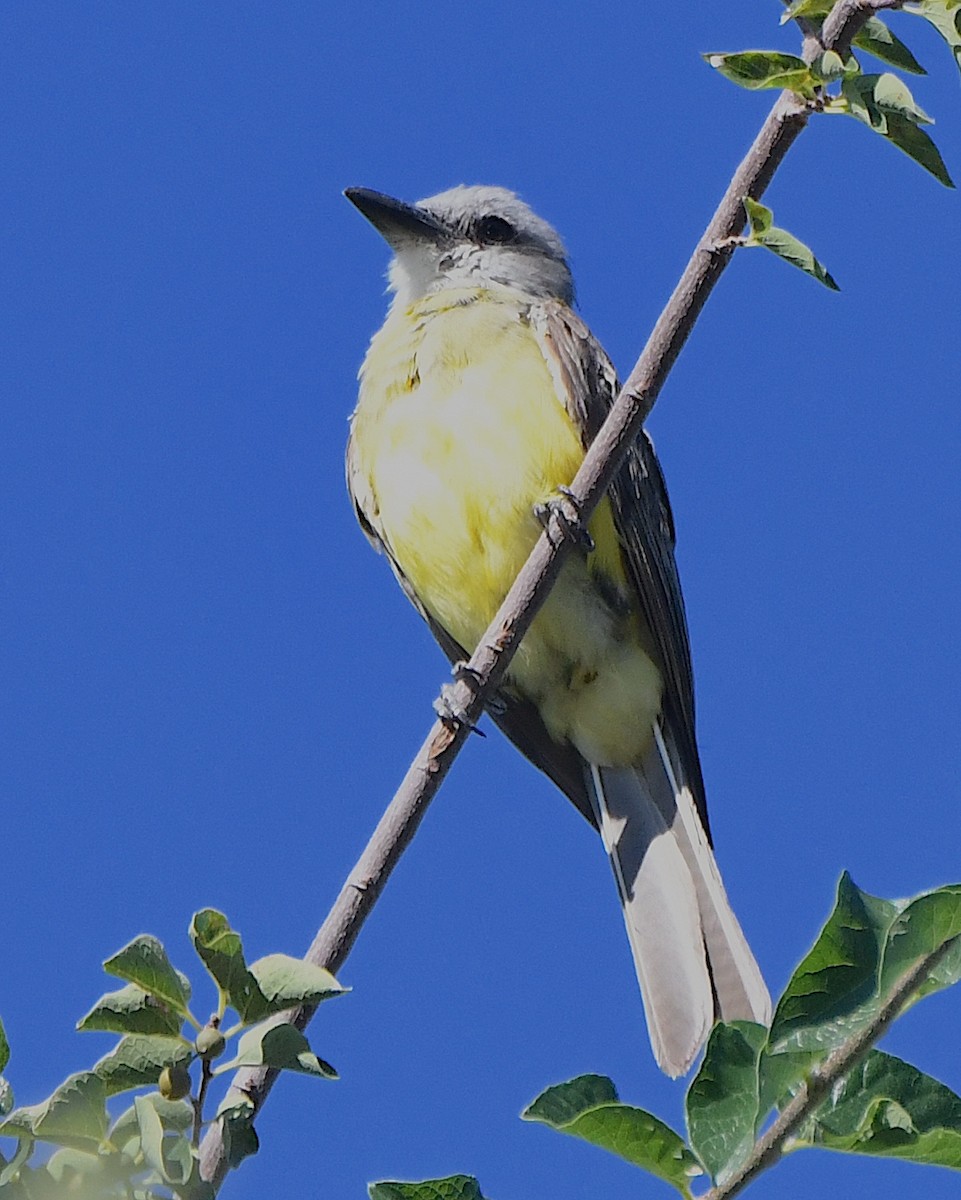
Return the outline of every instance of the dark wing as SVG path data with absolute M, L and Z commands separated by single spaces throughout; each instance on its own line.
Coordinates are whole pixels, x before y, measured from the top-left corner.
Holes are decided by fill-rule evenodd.
M 677 745 L 682 774 L 691 790 L 706 832 L 710 837 L 702 775 L 696 746 L 693 677 L 689 638 L 684 605 L 674 556 L 675 531 L 665 482 L 649 436 L 642 430 L 609 490 L 613 515 L 640 608 L 648 626 L 665 683 L 664 713 Z M 547 363 L 560 382 L 570 416 L 581 431 L 585 447 L 594 440 L 619 390 L 615 368 L 587 327 L 567 306 L 553 300 L 532 306 L 530 320 L 543 345 Z
M 534 765 L 546 773 L 571 800 L 591 824 L 595 824 L 591 802 L 586 790 L 580 756 L 572 746 L 556 742 L 547 732 L 535 705 L 521 697 L 505 684 L 498 692 L 487 710 L 492 719 Z M 368 482 L 355 465 L 350 440 L 347 449 L 347 484 L 359 523 L 374 548 L 385 555 L 404 593 L 427 623 L 434 637 L 451 663 L 466 662 L 470 656 L 425 607 L 395 558 L 380 522 L 377 502 Z

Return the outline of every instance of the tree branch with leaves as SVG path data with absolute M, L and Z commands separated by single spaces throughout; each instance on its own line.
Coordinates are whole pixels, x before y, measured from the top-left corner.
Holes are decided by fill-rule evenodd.
M 576 535 L 586 524 L 643 423 L 720 275 L 739 248 L 764 247 L 832 289 L 838 285 L 813 252 L 775 222 L 760 198 L 791 145 L 812 119 L 847 114 L 889 141 L 948 187 L 952 179 L 928 131 L 931 122 L 898 74 L 863 70 L 863 54 L 906 73 L 924 70 L 878 13 L 901 8 L 933 24 L 961 67 L 960 0 L 838 0 L 795 0 L 782 14 L 803 31 L 801 54 L 760 51 L 705 54 L 707 64 L 742 87 L 781 93 L 740 165 L 571 488 L 573 508 L 563 528 L 555 515 L 454 688 L 453 702 L 464 721 L 437 720 L 303 961 L 276 954 L 247 965 L 238 933 L 213 909 L 195 914 L 189 935 L 215 987 L 215 1009 L 205 1023 L 190 1010 L 190 986 L 155 939 L 140 936 L 104 964 L 125 986 L 100 998 L 79 1028 L 120 1034 L 119 1044 L 89 1071 L 71 1076 L 44 1103 L 14 1109 L 9 1085 L 0 1078 L 0 1136 L 17 1140 L 12 1157 L 0 1161 L 0 1196 L 16 1200 L 60 1196 L 70 1187 L 91 1198 L 125 1196 L 211 1200 L 232 1168 L 258 1148 L 254 1120 L 282 1069 L 334 1079 L 333 1069 L 311 1051 L 303 1032 L 321 1002 L 343 991 L 335 977 L 455 757 L 494 692 Z M 687 1097 L 687 1140 L 652 1115 L 621 1102 L 611 1080 L 588 1075 L 545 1091 L 523 1115 L 616 1153 L 659 1176 L 688 1197 L 693 1180 L 711 1179 L 710 1200 L 727 1200 L 789 1150 L 810 1146 L 901 1157 L 957 1168 L 961 1163 L 961 1099 L 922 1072 L 872 1048 L 889 1023 L 912 1002 L 961 978 L 961 887 L 942 888 L 901 905 L 868 896 L 843 877 L 835 910 L 778 1003 L 771 1029 L 747 1023 L 716 1026 Z M 477 1181 L 461 1176 L 414 1184 L 373 1184 L 375 1200 L 480 1197 Z M 131 1089 L 138 1093 L 131 1108 L 111 1118 L 107 1100 Z M 212 1116 L 207 1110 L 212 1093 L 238 1071 Z M 34 1151 L 44 1142 L 58 1148 L 49 1161 L 38 1161 Z M 0 1028 L 0 1071 L 10 1052 Z

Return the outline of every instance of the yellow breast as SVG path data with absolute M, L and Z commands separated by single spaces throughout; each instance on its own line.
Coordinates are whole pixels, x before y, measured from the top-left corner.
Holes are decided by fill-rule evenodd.
M 352 468 L 363 480 L 374 523 L 427 611 L 469 652 L 474 648 L 541 532 L 533 509 L 573 479 L 584 453 L 580 437 L 557 392 L 538 340 L 527 321 L 524 297 L 471 290 L 426 298 L 405 311 L 394 310 L 372 343 L 361 373 L 360 401 L 352 422 Z M 538 704 L 552 733 L 575 741 L 578 726 L 596 761 L 622 760 L 636 751 L 594 744 L 610 738 L 608 705 L 596 699 L 617 690 L 616 703 L 658 709 L 660 677 L 648 658 L 637 651 L 636 627 L 609 505 L 605 499 L 590 524 L 597 548 L 589 563 L 572 555 L 512 664 L 509 678 Z M 624 596 L 624 606 L 610 608 L 611 590 Z M 584 710 L 592 706 L 599 711 L 586 723 Z M 596 584 L 603 575 L 607 596 Z

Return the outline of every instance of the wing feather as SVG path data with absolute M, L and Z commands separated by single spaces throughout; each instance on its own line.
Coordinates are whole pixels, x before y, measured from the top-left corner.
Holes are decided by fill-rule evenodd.
M 703 781 L 696 744 L 693 673 L 686 615 L 674 556 L 675 542 L 674 524 L 665 482 L 649 436 L 642 430 L 609 489 L 615 523 L 637 599 L 650 633 L 665 682 L 664 715 L 673 732 L 680 760 L 680 773 L 690 786 L 705 830 L 709 832 Z M 589 329 L 570 308 L 556 300 L 532 304 L 530 320 L 571 418 L 580 429 L 585 448 L 594 439 L 620 390 L 615 368 Z

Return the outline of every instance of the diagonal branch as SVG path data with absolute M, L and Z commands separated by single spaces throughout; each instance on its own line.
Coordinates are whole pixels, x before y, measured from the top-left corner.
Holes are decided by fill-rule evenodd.
M 697 1200 L 732 1200 L 759 1174 L 777 1163 L 784 1153 L 788 1143 L 804 1122 L 828 1096 L 835 1085 L 845 1078 L 887 1030 L 917 989 L 956 945 L 958 939 L 954 938 L 944 943 L 922 959 L 904 975 L 868 1026 L 837 1047 L 807 1078 L 767 1131 L 756 1143 L 749 1157 L 730 1178 L 701 1195 Z
M 411 840 L 429 804 L 505 672 L 511 658 L 558 575 L 573 539 L 569 535 L 583 529 L 639 432 L 713 288 L 735 252 L 731 240 L 744 226 L 743 197 L 760 198 L 790 147 L 807 122 L 809 110 L 803 99 L 786 91 L 780 95 L 735 174 L 601 430 L 590 447 L 570 489 L 579 517 L 568 524 L 567 535 L 554 516 L 547 531 L 543 533 L 453 690 L 453 700 L 467 720 L 458 726 L 435 722 L 308 951 L 305 959 L 334 972 L 342 965 L 399 858 Z M 876 8 L 891 7 L 891 0 L 839 0 L 822 26 L 820 39 L 806 31 L 804 57 L 810 62 L 823 50 L 845 45 Z M 219 1121 L 213 1125 L 201 1145 L 201 1173 L 218 1190 L 228 1170 Z M 238 1071 L 231 1088 L 253 1100 L 255 1114 L 259 1111 L 278 1073 L 264 1068 Z M 297 1009 L 292 1020 L 303 1030 L 313 1015 L 313 1008 Z

